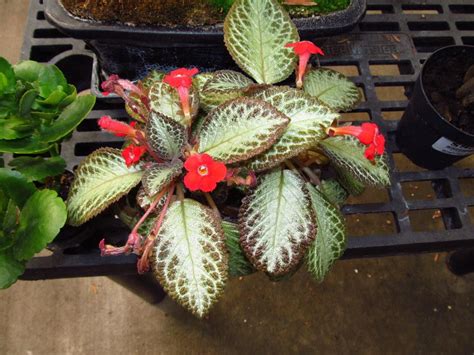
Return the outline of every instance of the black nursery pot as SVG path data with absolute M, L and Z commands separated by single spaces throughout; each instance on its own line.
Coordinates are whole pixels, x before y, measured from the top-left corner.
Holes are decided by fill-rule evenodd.
M 64 9 L 59 0 L 46 0 L 45 17 L 51 24 L 70 37 L 84 40 L 97 55 L 101 69 L 107 74 L 117 74 L 122 77 L 133 80 L 142 77 L 145 72 L 157 67 L 165 70 L 171 68 L 189 66 L 195 66 L 209 70 L 228 69 L 236 67 L 224 46 L 222 24 L 198 27 L 135 27 L 118 24 L 102 24 L 98 22 L 77 19 Z M 348 31 L 354 27 L 365 15 L 366 7 L 366 0 L 353 0 L 348 8 L 344 10 L 331 13 L 327 15 L 308 18 L 293 19 L 303 38 L 332 35 Z
M 427 59 L 417 80 L 408 105 L 402 118 L 399 123 L 396 137 L 398 146 L 401 152 L 405 154 L 412 162 L 421 167 L 432 170 L 442 169 L 460 160 L 474 152 L 474 135 L 466 133 L 446 120 L 436 109 L 430 101 L 424 82 L 427 74 L 434 68 L 434 64 L 438 65 L 453 56 L 462 56 L 466 61 L 466 68 L 474 63 L 474 46 L 460 46 L 445 47 L 435 52 Z M 447 63 L 445 70 L 448 74 L 451 69 Z M 461 78 L 459 86 L 463 83 Z

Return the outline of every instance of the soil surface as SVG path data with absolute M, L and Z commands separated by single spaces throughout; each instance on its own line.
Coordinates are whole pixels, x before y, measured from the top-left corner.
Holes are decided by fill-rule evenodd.
M 474 58 L 473 51 L 461 51 L 457 50 L 446 54 L 430 61 L 429 67 L 425 67 L 423 79 L 424 87 L 428 97 L 435 108 L 446 120 L 467 133 L 474 134 Z

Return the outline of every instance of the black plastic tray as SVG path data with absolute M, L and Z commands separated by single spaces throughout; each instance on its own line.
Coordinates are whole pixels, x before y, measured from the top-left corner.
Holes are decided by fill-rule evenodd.
M 370 120 L 379 124 L 387 135 L 392 186 L 373 197 L 353 199 L 343 209 L 349 224 L 349 239 L 345 257 L 377 256 L 419 252 L 443 251 L 474 246 L 474 196 L 468 187 L 474 186 L 474 163 L 471 159 L 440 171 L 427 171 L 408 164 L 395 143 L 394 135 L 398 121 L 408 102 L 403 93 L 409 94 L 422 64 L 429 54 L 440 47 L 453 44 L 474 44 L 474 3 L 470 0 L 429 0 L 421 1 L 369 0 L 367 17 L 349 34 L 316 41 L 328 52 L 321 64 L 349 68 L 353 71 L 351 79 L 364 91 L 365 101 L 350 115 L 349 119 Z M 33 0 L 31 4 L 22 57 L 58 64 L 71 82 L 75 83 L 80 90 L 89 89 L 93 64 L 92 54 L 83 41 L 67 38 L 44 20 L 44 6 L 40 0 Z M 94 243 L 82 243 L 80 238 L 64 238 L 52 256 L 32 259 L 23 278 L 28 279 L 70 277 L 135 273 L 135 256 L 101 258 Z M 111 103 L 100 99 L 92 112 L 70 139 L 62 145 L 62 154 L 71 169 L 95 149 L 103 145 L 120 146 L 121 142 L 111 135 L 99 131 L 95 121 L 105 113 L 117 118 L 126 118 L 122 103 Z M 98 223 L 90 225 L 85 233 L 93 242 L 105 236 L 125 239 L 128 231 L 113 218 L 113 213 L 106 216 Z M 375 70 L 378 65 L 398 68 L 392 76 L 377 76 Z M 380 95 L 387 87 L 394 90 L 402 96 L 383 101 Z M 429 188 L 431 196 L 420 196 L 410 189 L 410 185 Z M 350 228 L 355 225 L 371 226 L 364 235 L 355 235 L 361 228 Z M 388 221 L 380 224 L 380 216 Z M 109 222 L 110 228 L 103 228 Z M 425 15 L 419 11 L 429 11 Z

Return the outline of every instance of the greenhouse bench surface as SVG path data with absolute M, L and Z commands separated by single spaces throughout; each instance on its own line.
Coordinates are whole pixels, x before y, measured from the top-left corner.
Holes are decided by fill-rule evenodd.
M 388 137 L 388 149 L 392 186 L 385 190 L 367 190 L 362 196 L 350 198 L 343 208 L 347 221 L 349 236 L 345 258 L 381 256 L 409 253 L 445 251 L 463 249 L 465 258 L 467 248 L 474 247 L 474 159 L 468 158 L 444 170 L 428 171 L 415 166 L 399 152 L 394 139 L 397 124 L 407 104 L 407 98 L 424 61 L 434 50 L 448 45 L 461 44 L 474 45 L 474 5 L 472 1 L 452 0 L 401 1 L 397 0 L 369 0 L 366 18 L 351 32 L 337 37 L 312 39 L 325 50 L 326 56 L 321 59 L 321 64 L 339 70 L 350 77 L 363 93 L 364 100 L 354 112 L 343 114 L 343 121 L 372 121 L 378 124 Z M 28 264 L 22 279 L 29 280 L 91 276 L 107 276 L 136 290 L 128 278 L 143 280 L 147 276 L 131 276 L 136 274 L 136 256 L 101 257 L 96 242 L 104 237 L 104 233 L 113 234 L 119 240 L 126 239 L 127 231 L 111 213 L 104 223 L 113 226 L 106 231 L 102 223 L 91 223 L 82 229 L 80 233 L 70 238 L 62 237 L 52 245 L 52 255 L 34 257 Z M 79 92 L 97 84 L 97 64 L 92 53 L 82 41 L 65 37 L 45 20 L 43 0 L 31 1 L 22 58 L 57 64 L 68 80 L 77 86 Z M 100 131 L 96 123 L 98 118 L 106 114 L 116 118 L 126 118 L 122 103 L 99 99 L 94 109 L 69 140 L 62 144 L 61 153 L 68 163 L 68 168 L 72 169 L 87 155 L 101 146 L 121 147 L 121 142 L 117 138 Z M 86 235 L 93 237 L 84 242 Z

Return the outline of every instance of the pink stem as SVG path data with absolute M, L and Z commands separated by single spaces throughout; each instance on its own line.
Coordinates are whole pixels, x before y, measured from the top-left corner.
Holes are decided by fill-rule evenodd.
M 178 86 L 178 92 L 180 99 L 184 115 L 186 119 L 186 125 L 190 126 L 191 124 L 190 104 L 189 101 L 189 88 L 188 88 L 184 86 L 180 86 L 179 88 Z
M 305 53 L 300 55 L 299 62 L 299 66 L 297 76 L 297 80 L 296 84 L 297 88 L 302 88 L 303 86 L 303 77 L 306 71 L 306 68 L 311 55 L 310 53 Z

